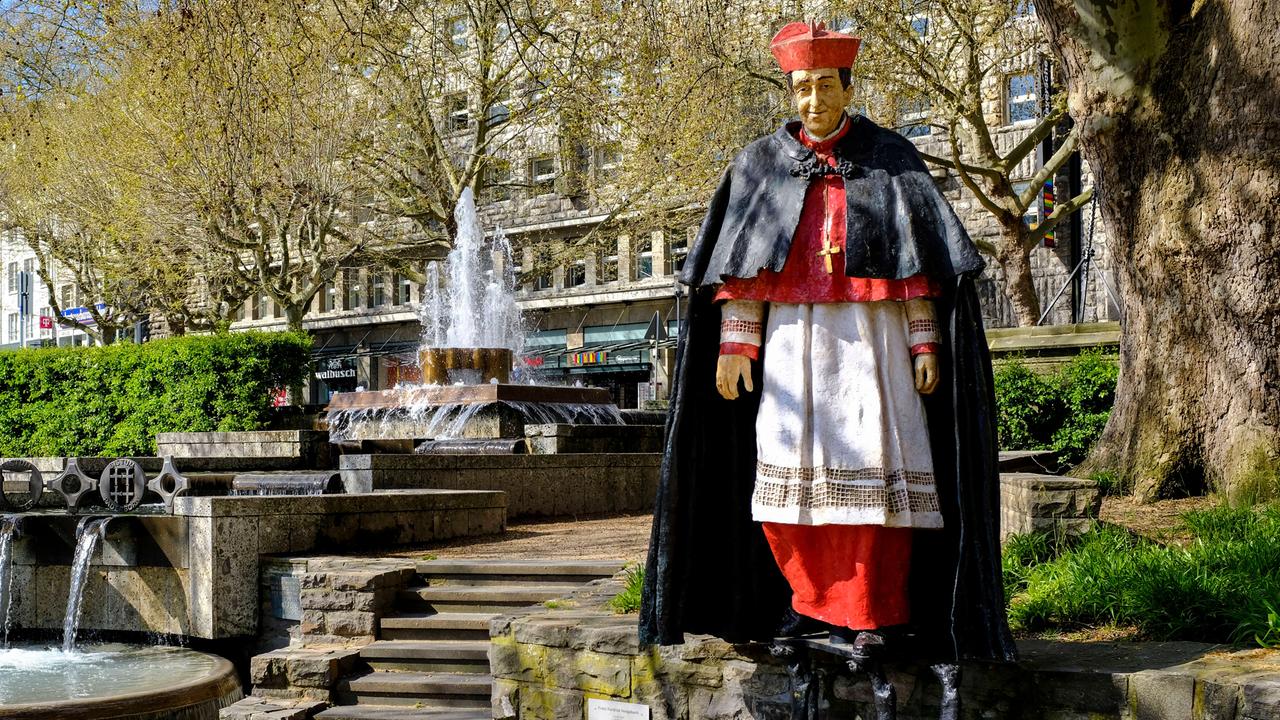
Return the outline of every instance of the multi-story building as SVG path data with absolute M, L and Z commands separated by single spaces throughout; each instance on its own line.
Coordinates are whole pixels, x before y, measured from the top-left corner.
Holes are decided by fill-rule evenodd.
M 55 322 L 47 286 L 38 275 L 38 261 L 36 253 L 29 248 L 15 232 L 0 233 L 0 269 L 3 273 L 3 285 L 0 289 L 0 316 L 3 320 L 0 330 L 0 349 L 11 349 L 60 345 L 83 345 L 92 343 L 92 338 L 82 330 L 63 327 Z M 75 316 L 80 322 L 93 323 L 92 318 L 78 302 L 72 284 L 59 288 L 63 294 L 60 304 L 66 314 Z M 60 268 L 53 268 L 51 272 L 56 286 Z

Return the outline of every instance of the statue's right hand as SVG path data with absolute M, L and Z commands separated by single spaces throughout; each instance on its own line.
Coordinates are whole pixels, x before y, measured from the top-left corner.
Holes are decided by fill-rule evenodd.
M 739 392 L 739 380 L 741 380 L 746 392 L 753 392 L 753 386 L 751 370 L 751 359 L 745 355 L 733 354 L 724 354 L 719 356 L 716 375 L 716 384 L 719 394 L 727 400 L 737 399 Z

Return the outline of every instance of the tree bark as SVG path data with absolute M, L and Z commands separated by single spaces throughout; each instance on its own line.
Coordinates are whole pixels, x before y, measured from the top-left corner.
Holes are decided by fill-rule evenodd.
M 1023 235 L 1016 229 L 1003 229 L 996 261 L 1003 271 L 1007 296 L 1011 303 L 1017 325 L 1021 327 L 1034 326 L 1038 321 L 1041 310 L 1031 270 L 1030 249 L 1025 246 Z
M 1275 492 L 1280 433 L 1280 354 L 1280 247 L 1275 209 L 1280 203 L 1280 72 L 1280 4 L 1270 0 L 1209 0 L 1169 3 L 1152 0 L 1035 0 L 1038 13 L 1067 74 L 1070 112 L 1082 130 L 1083 152 L 1100 182 L 1100 209 L 1110 231 L 1124 312 L 1116 406 L 1087 467 L 1116 470 L 1144 500 L 1213 488 L 1240 502 Z

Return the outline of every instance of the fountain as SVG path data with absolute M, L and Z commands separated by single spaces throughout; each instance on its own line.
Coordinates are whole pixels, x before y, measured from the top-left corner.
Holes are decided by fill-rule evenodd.
M 64 622 L 62 650 L 68 652 L 74 651 L 77 630 L 81 613 L 81 606 L 84 588 L 93 554 L 99 542 L 105 534 L 106 525 L 112 518 L 95 518 L 85 517 L 80 522 L 76 530 L 77 542 L 72 562 L 69 591 Z
M 515 278 L 511 245 L 500 230 L 487 247 L 471 189 L 463 191 L 455 212 L 458 230 L 455 244 L 444 263 L 443 280 L 438 262 L 430 264 L 420 314 L 423 331 L 419 360 L 423 383 L 379 391 L 363 391 L 336 394 L 326 410 L 331 442 L 351 445 L 363 442 L 520 438 L 526 423 L 624 424 L 606 389 L 510 383 L 513 359 L 523 348 L 524 333 L 515 299 Z
M 7 648 L 10 623 L 10 615 L 12 603 L 12 595 L 10 591 L 12 572 L 12 546 L 13 538 L 17 534 L 22 516 L 6 514 L 0 517 L 0 649 Z

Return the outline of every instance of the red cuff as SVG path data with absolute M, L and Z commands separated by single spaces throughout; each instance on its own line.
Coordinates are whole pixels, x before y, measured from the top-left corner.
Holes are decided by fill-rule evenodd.
M 922 354 L 936 354 L 939 349 L 939 343 L 933 342 L 928 342 L 914 345 L 910 349 L 912 357 Z M 722 355 L 723 353 L 723 344 L 722 346 Z
M 720 355 L 742 355 L 754 360 L 758 359 L 759 351 L 759 346 L 744 343 L 725 342 L 720 344 Z

